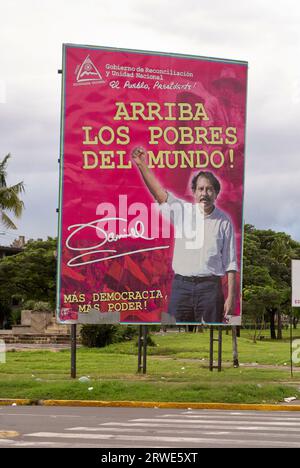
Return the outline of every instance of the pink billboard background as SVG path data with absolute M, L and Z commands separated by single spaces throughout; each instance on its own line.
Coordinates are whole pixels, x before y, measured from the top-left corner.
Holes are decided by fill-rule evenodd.
M 149 208 L 148 220 L 151 224 L 151 205 L 154 201 L 130 156 L 131 151 L 138 145 L 156 153 L 160 150 L 179 151 L 203 150 L 209 153 L 218 149 L 224 156 L 224 164 L 216 157 L 214 166 L 210 163 L 203 169 L 213 172 L 221 182 L 221 191 L 216 205 L 231 218 L 235 231 L 239 268 L 235 319 L 241 316 L 240 299 L 240 283 L 242 238 L 247 63 L 193 57 L 69 45 L 64 45 L 61 157 L 61 172 L 57 319 L 63 323 L 160 323 L 162 314 L 167 311 L 171 285 L 173 277 L 172 264 L 174 242 L 172 232 L 169 238 L 162 238 L 159 218 L 156 238 L 149 240 L 131 237 L 125 237 L 113 242 L 101 243 L 100 218 L 109 217 L 98 205 L 105 203 L 116 206 L 116 216 L 129 221 L 116 222 L 116 236 L 128 231 L 128 223 L 137 215 L 129 214 L 126 207 L 139 202 Z M 162 140 L 156 145 L 149 145 L 149 126 L 158 126 L 163 129 L 172 126 L 177 127 L 199 127 L 235 127 L 237 139 L 234 144 L 211 144 L 204 141 L 201 145 L 195 143 L 171 145 Z M 192 177 L 203 168 L 183 168 L 179 165 L 172 168 L 153 167 L 153 171 L 163 187 L 187 202 L 194 202 L 190 185 Z M 129 112 L 133 103 L 142 103 L 145 107 L 144 116 L 147 116 L 147 103 L 157 103 L 161 108 L 161 116 L 166 116 L 165 103 L 174 103 L 175 120 L 158 119 L 157 113 L 152 120 L 143 120 L 140 116 L 135 120 L 115 120 L 117 103 L 122 103 Z M 189 103 L 194 110 L 196 103 L 202 103 L 210 120 L 178 121 L 178 103 Z M 97 140 L 98 131 L 106 127 L 101 135 L 105 144 Z M 97 159 L 90 154 L 84 161 L 84 151 L 97 153 Z M 226 295 L 227 284 L 224 277 L 222 286 Z M 119 136 L 121 126 L 127 127 Z M 115 252 L 102 252 L 110 249 Z

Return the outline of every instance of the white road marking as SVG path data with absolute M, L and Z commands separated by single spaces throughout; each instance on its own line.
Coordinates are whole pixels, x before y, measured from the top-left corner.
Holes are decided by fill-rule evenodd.
M 200 419 L 195 420 L 179 419 L 172 419 L 173 423 L 178 423 L 182 424 L 183 423 L 189 425 L 198 424 L 204 423 L 204 422 L 208 424 L 223 423 L 223 420 L 211 418 L 209 421 Z M 298 426 L 300 429 L 300 420 L 296 422 L 273 422 L 255 421 L 255 425 L 276 426 L 283 426 L 281 427 L 290 426 Z M 165 423 L 167 419 L 157 418 L 153 418 L 149 419 L 143 418 L 138 419 L 133 419 L 130 421 L 137 422 L 154 422 L 152 421 L 158 422 Z M 239 420 L 238 423 L 239 425 L 244 424 L 251 424 L 251 421 L 247 420 Z M 105 424 L 110 424 L 109 422 Z
M 240 412 L 231 412 L 227 410 L 206 410 L 200 409 L 198 410 L 188 411 L 184 411 L 180 414 L 190 415 L 197 414 L 209 415 L 211 412 L 211 414 L 215 414 L 227 416 L 229 415 L 236 416 L 246 415 L 249 416 L 260 416 L 260 415 L 264 416 L 268 416 L 273 417 L 271 415 L 275 412 L 252 410 L 244 410 Z M 286 411 L 280 410 L 281 411 L 276 411 L 276 414 L 289 415 L 291 415 L 290 411 L 287 405 L 287 409 Z M 294 412 L 295 416 L 296 416 L 298 412 Z M 174 415 L 174 413 L 170 413 L 170 415 Z
M 56 432 L 38 432 L 22 435 L 22 440 L 0 439 L 0 447 L 71 447 L 76 448 L 91 447 L 119 447 L 164 448 L 188 446 L 200 447 L 205 446 L 213 447 L 217 446 L 232 447 L 279 447 L 300 448 L 300 414 L 278 412 L 275 418 L 272 414 L 240 412 L 221 412 L 215 411 L 207 412 L 197 411 L 182 412 L 166 414 L 160 410 L 152 418 L 124 419 L 128 422 L 118 422 L 118 419 L 105 417 L 99 412 L 85 418 L 84 422 L 90 426 L 65 428 L 65 424 Z M 83 419 L 82 415 L 77 416 L 64 414 L 56 415 L 44 414 L 40 415 L 25 413 L 21 414 L 0 412 L 0 415 L 4 415 L 18 417 L 22 416 L 44 418 L 65 418 L 70 424 L 78 424 L 78 418 Z M 141 415 L 152 414 L 145 411 Z
M 265 446 L 282 446 L 286 447 L 286 443 L 276 440 L 271 441 L 265 440 L 246 440 L 248 441 L 232 439 L 233 440 L 225 439 L 221 441 L 215 438 L 207 438 L 203 437 L 199 438 L 191 437 L 172 437 L 150 436 L 144 435 L 140 436 L 136 435 L 131 436 L 123 435 L 99 434 L 90 434 L 76 433 L 68 434 L 64 433 L 38 432 L 39 433 L 26 434 L 25 437 L 46 438 L 71 439 L 107 440 L 118 441 L 122 440 L 127 441 L 159 442 L 178 443 L 184 442 L 194 444 L 207 443 L 238 446 L 236 445 Z M 288 441 L 289 447 L 300 447 L 300 442 L 294 442 Z
M 89 432 L 101 432 L 101 431 L 105 432 L 110 431 L 131 432 L 135 432 L 140 433 L 140 429 L 134 429 L 130 427 L 127 428 L 119 427 L 120 423 L 115 423 L 118 427 L 91 427 L 79 427 L 67 428 L 64 430 L 69 431 L 75 431 L 80 432 L 78 431 Z
M 12 443 L 8 447 L 30 447 L 37 448 L 41 447 L 41 448 L 45 447 L 56 448 L 95 448 L 99 449 L 99 442 L 94 444 L 90 444 L 85 442 L 82 444 L 79 442 L 73 442 L 75 443 L 69 442 L 42 442 L 36 441 L 32 442 L 20 441 L 11 441 Z M 134 444 L 134 448 L 145 448 L 145 444 Z M 122 448 L 133 448 L 132 444 L 122 444 Z M 157 445 L 148 445 L 147 448 L 157 448 Z M 160 446 L 160 448 L 169 448 L 166 444 L 165 446 Z
M 127 432 L 131 433 L 135 432 L 140 433 L 140 429 L 134 429 L 130 427 L 129 428 L 113 427 L 108 427 L 110 428 L 104 427 L 72 427 L 74 428 L 70 428 L 64 429 L 71 432 L 73 431 L 82 432 L 107 432 L 108 430 L 111 432 Z M 229 432 L 223 432 L 217 431 L 215 432 L 203 432 L 203 434 L 214 435 L 226 435 L 230 434 L 230 430 Z M 186 430 L 177 430 L 176 433 L 179 434 L 191 434 L 191 431 Z M 164 434 L 168 431 L 160 430 L 156 430 L 155 433 L 158 434 Z
M 220 420 L 224 420 L 228 421 L 230 419 L 230 421 L 238 421 L 241 419 L 237 418 L 229 418 L 224 416 L 220 414 L 208 415 L 204 414 L 200 414 L 194 415 L 184 414 L 184 418 L 186 419 L 190 419 L 192 420 L 197 418 L 200 419 L 207 420 L 205 419 L 213 420 L 217 419 Z M 266 420 L 267 421 L 299 421 L 300 424 L 300 415 L 297 417 L 289 417 L 283 416 L 279 417 L 267 416 L 261 416 L 257 415 L 255 416 L 251 415 L 250 420 L 256 420 L 256 419 L 260 421 Z M 178 415 L 174 414 L 170 414 L 168 415 L 160 415 L 159 417 L 166 418 L 164 419 L 169 419 L 178 418 Z M 247 417 L 248 419 L 248 415 L 242 414 L 239 416 Z M 156 416 L 155 418 L 152 419 L 156 419 Z
M 200 425 L 196 425 L 190 426 L 182 424 L 178 424 L 144 423 L 118 423 L 112 422 L 108 423 L 104 423 L 100 426 L 108 428 L 110 430 L 112 426 L 123 427 L 137 427 L 146 428 L 148 427 L 161 429 L 166 428 L 163 432 L 167 432 L 168 428 L 172 428 L 178 430 L 185 429 L 189 429 L 194 431 L 204 429 L 227 429 L 232 432 L 241 431 L 261 431 L 278 432 L 282 433 L 283 428 L 279 427 L 248 425 L 233 425 L 228 422 L 225 424 L 214 424 L 208 421 Z M 286 432 L 291 432 L 300 433 L 300 428 L 289 428 L 285 427 L 284 430 Z
M 54 418 L 82 418 L 82 416 L 70 415 L 65 414 L 61 415 L 53 415 L 43 414 L 37 415 L 39 414 L 21 413 L 2 413 L 1 411 L 1 416 L 14 416 L 19 418 L 20 417 L 26 416 L 26 417 L 30 416 L 31 417 L 43 418 L 47 417 Z

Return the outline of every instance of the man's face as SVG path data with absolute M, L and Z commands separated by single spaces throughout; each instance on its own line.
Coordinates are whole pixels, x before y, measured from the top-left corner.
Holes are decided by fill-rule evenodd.
M 199 204 L 204 212 L 204 213 L 209 214 L 213 210 L 215 201 L 217 197 L 217 194 L 210 180 L 202 176 L 197 179 L 196 188 L 194 192 L 195 202 Z

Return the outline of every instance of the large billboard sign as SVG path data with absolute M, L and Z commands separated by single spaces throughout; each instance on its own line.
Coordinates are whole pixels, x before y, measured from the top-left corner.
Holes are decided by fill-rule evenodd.
M 292 260 L 291 264 L 292 270 L 291 279 L 292 277 L 292 307 L 300 307 L 300 260 Z
M 240 302 L 242 242 L 247 66 L 246 62 L 170 54 L 74 45 L 63 45 L 63 62 L 58 275 L 57 304 L 57 318 L 60 323 L 129 323 L 240 324 L 241 316 Z

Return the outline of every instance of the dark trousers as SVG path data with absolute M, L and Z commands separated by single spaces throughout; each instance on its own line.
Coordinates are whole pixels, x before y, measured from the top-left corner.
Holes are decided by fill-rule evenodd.
M 196 278 L 184 277 L 176 274 L 173 280 L 170 300 L 168 309 L 168 313 L 176 318 L 176 322 L 195 323 L 222 323 L 224 311 L 224 298 L 222 288 L 221 278 L 216 276 L 201 278 Z

